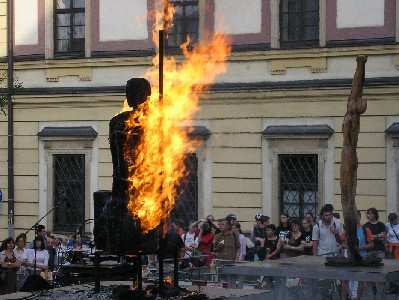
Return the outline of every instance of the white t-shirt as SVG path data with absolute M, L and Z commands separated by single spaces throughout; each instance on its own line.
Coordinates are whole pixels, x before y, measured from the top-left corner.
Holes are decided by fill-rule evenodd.
M 17 247 L 15 247 L 13 251 L 15 256 L 20 262 L 24 260 L 28 260 L 28 252 L 31 252 L 32 250 L 33 249 L 28 249 L 24 248 L 22 253 L 19 253 Z M 27 267 L 26 266 L 21 264 L 20 268 L 18 269 L 18 273 L 24 273 L 25 269 L 27 269 Z
M 195 237 L 195 232 L 192 233 L 188 232 L 183 234 L 182 233 L 181 237 L 186 247 L 192 247 L 196 248 L 198 245 L 198 240 L 196 236 Z M 193 253 L 193 251 L 191 250 L 187 250 L 186 248 L 185 253 L 185 258 L 189 258 L 192 257 Z
M 338 230 L 339 237 L 343 234 L 342 223 L 336 223 L 332 220 L 330 225 L 323 225 L 322 221 L 320 221 L 313 226 L 312 237 L 312 241 L 318 241 L 318 248 L 317 255 L 328 255 L 334 253 L 338 253 L 339 250 L 335 236 L 330 230 L 330 227 L 335 225 Z
M 44 250 L 36 251 L 36 255 L 34 250 L 32 250 L 27 253 L 27 257 L 29 264 L 31 264 L 35 262 L 35 254 L 36 256 L 36 264 L 39 265 L 44 265 L 48 266 L 48 263 L 49 255 L 47 250 Z M 34 270 L 34 267 L 30 266 L 29 267 L 30 270 Z M 36 270 L 41 270 L 40 268 L 36 266 Z
M 390 222 L 389 222 L 385 224 L 387 235 L 387 239 L 389 243 L 399 243 L 399 241 L 396 236 L 397 235 L 399 238 L 399 224 L 393 225 L 392 223 L 392 227 Z M 396 231 L 396 235 L 395 234 Z

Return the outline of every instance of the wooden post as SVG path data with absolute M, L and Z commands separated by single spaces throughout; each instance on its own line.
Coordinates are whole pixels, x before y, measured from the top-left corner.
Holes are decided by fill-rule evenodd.
M 348 254 L 351 263 L 358 264 L 362 259 L 357 250 L 358 243 L 357 232 L 357 226 L 358 220 L 357 209 L 355 201 L 357 182 L 357 173 L 358 161 L 356 149 L 360 127 L 360 115 L 364 113 L 367 108 L 367 104 L 366 100 L 362 98 L 365 73 L 365 64 L 367 61 L 367 56 L 357 56 L 357 65 L 352 85 L 351 93 L 348 99 L 347 107 L 347 111 L 345 115 L 342 128 L 343 136 L 343 144 L 341 158 L 340 176 L 341 194 L 341 199 L 348 246 Z

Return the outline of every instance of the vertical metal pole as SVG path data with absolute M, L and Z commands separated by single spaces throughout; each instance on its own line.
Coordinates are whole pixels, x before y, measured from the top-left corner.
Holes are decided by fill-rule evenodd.
M 162 221 L 159 230 L 159 242 L 158 257 L 159 271 L 159 275 L 158 279 L 159 283 L 159 294 L 160 298 L 163 298 L 165 293 L 164 280 L 164 257 L 165 245 L 165 241 L 163 235 L 163 223 Z
M 100 291 L 100 255 L 101 255 L 100 251 L 96 251 L 95 253 L 94 266 L 94 274 L 95 284 L 94 293 L 99 293 Z
M 7 72 L 7 81 L 8 117 L 8 236 L 13 237 L 14 233 L 14 143 L 13 136 L 14 138 L 13 119 L 13 106 L 12 91 L 14 84 L 13 80 L 14 76 L 13 44 L 14 42 L 13 33 L 14 35 L 13 26 L 13 0 L 7 0 L 7 63 L 8 67 Z
M 176 249 L 174 252 L 174 257 L 173 255 L 174 260 L 173 261 L 174 267 L 173 272 L 174 270 L 174 286 L 177 287 L 179 286 L 179 282 L 178 265 L 180 250 L 181 249 Z
M 159 245 L 158 257 L 159 265 L 159 294 L 162 299 L 165 293 L 164 280 L 164 243 L 163 228 L 164 224 L 162 219 L 160 223 Z M 159 33 L 159 100 L 161 104 L 163 97 L 163 71 L 164 49 L 164 30 L 160 30 Z
M 159 33 L 159 100 L 162 101 L 163 97 L 163 75 L 164 51 L 164 30 L 160 30 Z
M 142 295 L 143 286 L 142 281 L 142 255 L 141 251 L 138 251 L 136 259 L 137 259 L 136 264 L 137 262 L 137 290 L 140 296 L 141 295 Z

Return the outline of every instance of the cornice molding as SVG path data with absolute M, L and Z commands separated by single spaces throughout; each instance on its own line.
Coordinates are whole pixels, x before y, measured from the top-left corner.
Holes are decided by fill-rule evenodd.
M 241 83 L 219 83 L 212 85 L 207 95 L 211 97 L 214 94 L 226 93 L 230 97 L 238 97 L 242 99 L 241 93 L 281 93 L 281 89 L 286 93 L 291 90 L 297 93 L 304 93 L 309 94 L 309 89 L 313 95 L 315 90 L 330 90 L 335 92 L 328 92 L 331 94 L 348 95 L 348 88 L 352 83 L 352 78 L 346 79 L 309 80 L 269 82 Z M 16 95 L 17 99 L 20 96 L 42 96 L 51 97 L 54 95 L 94 95 L 98 96 L 99 94 L 108 95 L 125 93 L 125 86 L 103 86 L 99 87 L 81 87 L 33 88 L 24 88 Z M 366 78 L 364 85 L 368 93 L 373 93 L 373 89 L 384 89 L 384 94 L 386 94 L 386 88 L 393 88 L 393 93 L 397 93 L 399 77 Z M 4 93 L 7 91 L 3 88 L 0 88 L 0 93 Z
M 279 61 L 284 59 L 295 60 L 303 60 L 302 65 L 309 59 L 316 61 L 322 58 L 350 57 L 354 57 L 358 55 L 399 55 L 399 45 L 374 45 L 354 47 L 324 48 L 294 49 L 267 49 L 256 51 L 248 51 L 232 52 L 227 61 L 234 62 L 259 61 Z M 44 69 L 95 67 L 139 66 L 151 66 L 154 55 L 141 55 L 143 56 L 115 57 L 99 57 L 67 59 L 35 60 L 28 60 L 24 61 L 20 60 L 15 62 L 15 70 Z M 184 58 L 181 54 L 174 57 L 177 62 L 183 61 Z M 1 62 L 0 67 L 5 68 L 7 63 Z M 396 66 L 399 66 L 398 59 L 396 60 Z

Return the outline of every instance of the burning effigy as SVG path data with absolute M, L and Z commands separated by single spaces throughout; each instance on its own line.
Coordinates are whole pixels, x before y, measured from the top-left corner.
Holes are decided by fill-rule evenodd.
M 189 39 L 180 46 L 184 59 L 179 63 L 172 57 L 164 57 L 162 38 L 157 41 L 159 33 L 170 26 L 173 18 L 173 6 L 164 0 L 162 12 L 156 13 L 156 20 L 153 32 L 153 40 L 159 50 L 153 61 L 153 65 L 143 77 L 129 80 L 127 86 L 127 107 L 111 120 L 109 137 L 112 156 L 113 171 L 112 199 L 97 222 L 95 232 L 97 248 L 123 254 L 158 249 L 157 241 L 165 235 L 167 230 L 163 227 L 169 217 L 177 196 L 179 183 L 188 173 L 183 164 L 186 154 L 195 151 L 185 128 L 192 126 L 192 120 L 198 109 L 199 99 L 215 80 L 216 76 L 226 71 L 226 60 L 230 52 L 228 36 L 216 32 L 209 40 L 193 47 L 188 47 Z
M 163 255 L 173 252 L 175 275 L 174 281 L 176 286 L 178 281 L 177 270 L 177 251 L 168 243 L 168 239 L 173 240 L 167 230 L 168 220 L 178 194 L 179 184 L 188 173 L 184 165 L 185 155 L 195 150 L 188 136 L 187 127 L 192 126 L 193 115 L 197 112 L 199 99 L 215 80 L 216 76 L 226 70 L 226 59 L 230 52 L 229 38 L 223 34 L 217 33 L 207 42 L 189 48 L 189 39 L 180 46 L 184 59 L 179 63 L 172 57 L 164 57 L 164 30 L 168 28 L 173 17 L 173 5 L 164 0 L 162 12 L 157 14 L 153 35 L 155 44 L 159 50 L 153 61 L 153 67 L 141 78 L 132 78 L 127 82 L 125 105 L 121 112 L 112 118 L 109 124 L 109 138 L 113 167 L 112 196 L 96 222 L 94 231 L 96 248 L 120 255 L 135 257 L 137 273 L 135 295 L 143 296 L 141 276 L 141 255 L 146 254 L 157 254 L 159 261 L 159 295 L 166 295 L 163 274 Z

